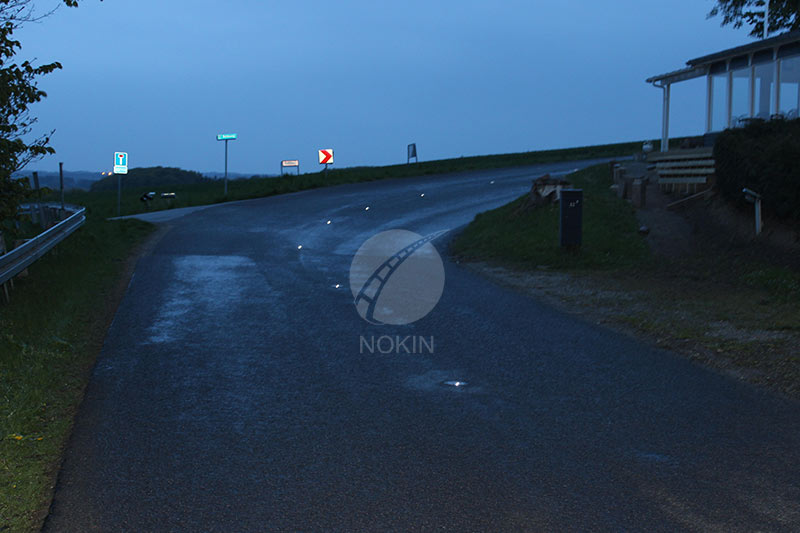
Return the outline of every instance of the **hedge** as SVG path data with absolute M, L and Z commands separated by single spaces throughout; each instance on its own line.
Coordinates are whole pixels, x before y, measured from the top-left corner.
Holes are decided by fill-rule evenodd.
M 800 119 L 788 120 L 778 118 L 768 121 L 753 119 L 744 127 L 726 130 L 719 135 L 714 146 L 717 188 L 723 196 L 739 204 L 745 204 L 742 188 L 749 188 L 762 195 L 762 204 L 765 212 L 787 221 L 800 222 Z

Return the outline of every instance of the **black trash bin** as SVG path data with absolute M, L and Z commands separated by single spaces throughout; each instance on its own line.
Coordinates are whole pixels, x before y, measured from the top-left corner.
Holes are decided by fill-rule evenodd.
M 562 189 L 560 193 L 559 225 L 560 243 L 561 247 L 576 248 L 580 246 L 582 242 L 582 216 L 583 194 L 582 189 Z

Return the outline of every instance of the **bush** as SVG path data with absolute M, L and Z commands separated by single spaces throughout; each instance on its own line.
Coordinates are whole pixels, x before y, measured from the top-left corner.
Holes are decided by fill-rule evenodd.
M 725 130 L 718 138 L 714 146 L 717 186 L 722 195 L 738 204 L 745 204 L 742 189 L 746 187 L 761 194 L 765 212 L 794 223 L 800 222 L 800 120 L 774 119 L 770 121 L 752 120 L 743 128 Z

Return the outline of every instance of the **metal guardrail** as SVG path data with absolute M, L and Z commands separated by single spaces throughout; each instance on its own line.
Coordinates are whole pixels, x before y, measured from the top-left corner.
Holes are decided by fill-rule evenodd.
M 76 206 L 65 206 L 66 210 L 75 211 L 69 217 L 7 253 L 0 256 L 0 285 L 5 283 L 40 258 L 47 252 L 85 223 L 85 208 Z

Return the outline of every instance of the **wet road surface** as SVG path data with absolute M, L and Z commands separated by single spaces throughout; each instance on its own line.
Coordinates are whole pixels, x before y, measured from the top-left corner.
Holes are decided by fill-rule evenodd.
M 425 235 L 462 226 L 480 211 L 498 206 L 526 192 L 533 176 L 577 168 L 585 163 L 564 164 L 347 185 L 203 209 L 171 221 L 172 228 L 151 253 L 141 259 L 97 361 L 67 452 L 45 531 L 595 531 L 788 531 L 800 528 L 800 405 L 698 367 L 675 355 L 557 311 L 522 294 L 489 283 L 444 258 L 445 286 L 440 302 L 428 316 L 408 326 L 374 326 L 358 316 L 348 284 L 350 263 L 360 244 L 380 231 L 399 228 Z M 359 339 L 385 335 L 433 339 L 433 351 L 366 353 Z M 461 388 L 442 384 L 456 379 L 469 383 Z

